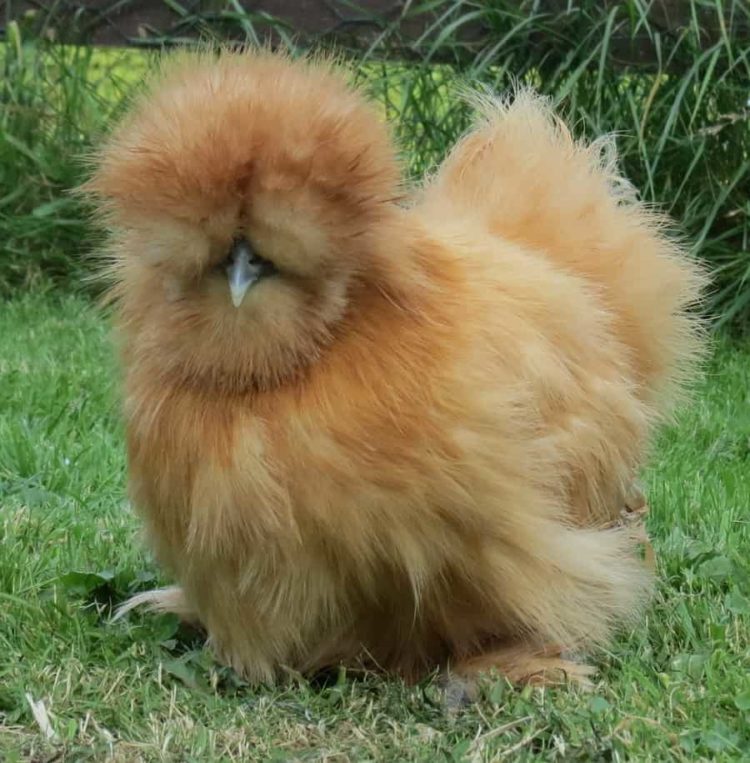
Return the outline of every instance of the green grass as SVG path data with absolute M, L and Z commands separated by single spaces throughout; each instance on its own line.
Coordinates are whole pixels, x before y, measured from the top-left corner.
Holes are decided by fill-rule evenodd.
M 601 676 L 593 693 L 512 689 L 499 679 L 488 683 L 480 702 L 454 714 L 444 711 L 435 682 L 408 688 L 397 681 L 341 675 L 324 687 L 297 681 L 278 689 L 251 689 L 213 662 L 197 640 L 168 617 L 140 616 L 112 625 L 107 622 L 112 603 L 153 582 L 158 573 L 143 553 L 135 521 L 125 499 L 123 443 L 117 410 L 114 367 L 104 319 L 82 298 L 29 292 L 0 307 L 0 761 L 160 760 L 181 761 L 244 760 L 520 760 L 747 760 L 750 755 L 750 675 L 747 670 L 750 624 L 750 348 L 720 340 L 694 403 L 660 437 L 646 477 L 652 508 L 650 524 L 658 559 L 660 591 L 645 619 L 597 660 Z M 32 715 L 26 694 L 47 708 L 56 737 L 46 741 Z

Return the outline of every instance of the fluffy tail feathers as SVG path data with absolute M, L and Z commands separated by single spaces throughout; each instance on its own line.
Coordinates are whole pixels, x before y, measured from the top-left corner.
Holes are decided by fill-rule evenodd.
M 555 116 L 546 100 L 528 91 L 522 91 L 511 101 L 478 95 L 474 100 L 479 114 L 476 126 L 459 142 L 424 190 L 421 209 L 433 220 L 474 221 L 478 229 L 543 253 L 564 270 L 588 279 L 611 314 L 616 335 L 631 352 L 634 379 L 639 383 L 642 398 L 661 411 L 670 402 L 702 348 L 700 325 L 689 309 L 699 300 L 706 280 L 701 269 L 665 231 L 669 221 L 638 200 L 632 185 L 619 174 L 614 140 L 608 135 L 589 144 L 575 141 L 564 124 Z

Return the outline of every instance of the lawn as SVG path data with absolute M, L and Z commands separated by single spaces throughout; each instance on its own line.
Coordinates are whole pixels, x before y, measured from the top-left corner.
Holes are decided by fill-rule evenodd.
M 213 662 L 198 640 L 168 617 L 134 616 L 129 622 L 108 623 L 112 603 L 157 580 L 159 574 L 142 549 L 135 520 L 126 499 L 122 433 L 117 412 L 115 370 L 105 319 L 83 298 L 40 292 L 17 297 L 0 306 L 0 760 L 175 760 L 522 760 L 541 759 L 626 760 L 734 760 L 750 758 L 750 584 L 750 346 L 719 340 L 694 401 L 659 438 L 646 477 L 652 509 L 649 520 L 662 584 L 643 622 L 595 660 L 601 672 L 594 691 L 517 689 L 489 679 L 479 702 L 458 712 L 445 711 L 436 681 L 409 688 L 394 680 L 340 675 L 314 685 L 296 679 L 285 687 L 252 689 Z M 50 719 L 46 735 L 33 715 L 31 701 L 42 704 Z

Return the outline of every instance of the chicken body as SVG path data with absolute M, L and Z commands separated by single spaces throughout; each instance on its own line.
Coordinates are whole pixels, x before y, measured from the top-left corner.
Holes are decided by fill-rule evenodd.
M 200 621 L 219 657 L 254 681 L 273 680 L 284 665 L 306 673 L 338 663 L 364 664 L 415 679 L 440 666 L 467 673 L 493 666 L 520 680 L 560 665 L 559 649 L 586 649 L 606 642 L 616 624 L 634 616 L 647 595 L 650 581 L 625 529 L 612 529 L 643 456 L 651 427 L 667 409 L 701 341 L 686 309 L 701 289 L 699 271 L 659 231 L 654 217 L 621 192 L 622 185 L 594 148 L 576 145 L 534 96 L 482 106 L 484 117 L 407 207 L 397 203 L 398 173 L 388 138 L 365 105 L 321 64 L 239 54 L 182 60 L 105 147 L 91 187 L 109 214 L 123 352 L 131 493 L 158 558 L 181 585 L 149 599 Z M 252 288 L 239 308 L 225 303 L 217 267 L 238 229 L 280 272 Z M 201 108 L 220 115 L 200 122 Z

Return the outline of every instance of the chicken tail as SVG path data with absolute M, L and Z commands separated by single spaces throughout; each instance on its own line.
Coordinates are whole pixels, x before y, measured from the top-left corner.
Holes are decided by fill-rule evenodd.
M 476 230 L 539 251 L 566 271 L 589 280 L 613 319 L 613 330 L 631 353 L 635 381 L 640 383 L 642 400 L 651 401 L 657 397 L 670 401 L 692 369 L 704 346 L 702 326 L 689 311 L 700 299 L 706 280 L 702 269 L 667 232 L 669 220 L 638 200 L 633 186 L 619 174 L 614 138 L 608 135 L 589 144 L 575 141 L 544 98 L 523 90 L 512 101 L 480 95 L 473 98 L 479 114 L 478 125 L 460 141 L 433 178 L 426 184 L 421 209 L 433 221 L 460 220 L 463 227 L 474 221 Z

